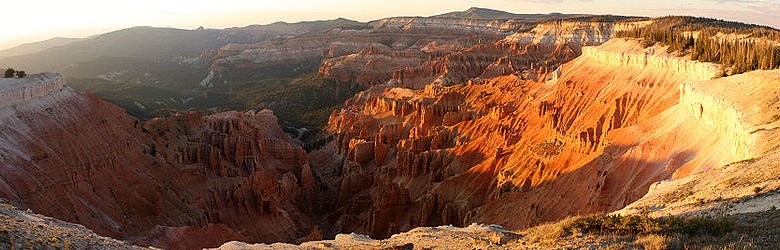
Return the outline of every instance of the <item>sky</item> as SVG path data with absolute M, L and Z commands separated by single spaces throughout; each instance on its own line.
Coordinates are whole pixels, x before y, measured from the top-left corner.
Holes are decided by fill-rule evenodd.
M 602 14 L 652 16 L 680 15 L 703 16 L 765 25 L 780 28 L 780 0 L 393 0 L 389 1 L 369 0 L 131 0 L 14 0 L 17 4 L 29 7 L 22 8 L 14 5 L 4 4 L 0 9 L 12 8 L 0 13 L 0 21 L 3 25 L 0 35 L 0 50 L 24 43 L 40 41 L 54 37 L 82 37 L 135 26 L 171 27 L 192 29 L 202 26 L 208 28 L 222 28 L 271 23 L 277 21 L 295 22 L 299 21 L 332 19 L 340 17 L 361 21 L 368 21 L 391 16 L 427 16 L 476 7 L 492 8 L 515 13 L 547 13 L 556 12 L 576 14 Z

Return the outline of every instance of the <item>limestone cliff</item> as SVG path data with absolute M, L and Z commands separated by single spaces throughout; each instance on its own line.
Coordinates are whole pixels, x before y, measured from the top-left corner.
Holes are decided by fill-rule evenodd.
M 37 74 L 23 79 L 3 78 L 0 79 L 0 108 L 9 106 L 26 101 L 42 97 L 54 91 L 62 90 L 64 83 L 61 75 L 49 73 L 47 74 Z
M 559 21 L 551 21 L 540 23 L 528 32 L 518 32 L 504 38 L 504 41 L 511 43 L 532 43 L 550 45 L 559 45 L 569 43 L 577 43 L 586 46 L 592 46 L 601 44 L 606 42 L 612 38 L 616 32 L 645 26 L 652 21 L 628 21 L 606 22 L 567 20 L 561 20 Z

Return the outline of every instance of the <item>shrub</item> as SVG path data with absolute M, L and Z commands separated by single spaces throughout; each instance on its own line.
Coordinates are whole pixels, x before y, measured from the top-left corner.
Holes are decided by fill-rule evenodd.
M 7 69 L 4 73 L 4 77 L 7 78 L 11 78 L 15 76 L 16 72 L 14 69 L 11 68 Z
M 661 232 L 668 235 L 675 234 L 684 234 L 689 236 L 702 235 L 719 236 L 730 232 L 734 230 L 733 222 L 723 219 L 715 219 L 703 217 L 690 217 L 686 218 L 676 217 L 668 217 L 664 218 L 658 219 L 661 225 Z
M 17 70 L 16 75 L 18 78 L 22 78 L 26 77 L 26 72 L 24 71 L 18 71 Z
M 577 219 L 566 227 L 565 232 L 570 233 L 576 230 L 588 234 L 602 234 L 635 235 L 658 234 L 668 235 L 683 234 L 691 236 L 698 235 L 705 235 L 718 236 L 733 231 L 734 227 L 730 221 L 723 219 L 714 219 L 702 217 L 675 217 L 651 218 L 646 216 L 596 215 L 594 216 L 584 217 Z
M 571 232 L 574 228 L 583 233 L 594 234 L 592 233 L 603 234 L 610 234 L 629 235 L 647 233 L 658 231 L 658 223 L 649 217 L 645 216 L 632 216 L 610 215 L 599 215 L 593 216 L 579 218 L 569 225 L 567 231 Z

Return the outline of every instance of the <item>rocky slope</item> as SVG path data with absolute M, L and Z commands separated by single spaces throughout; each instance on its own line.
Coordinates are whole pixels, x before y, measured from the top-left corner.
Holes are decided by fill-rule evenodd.
M 5 249 L 95 249 L 99 248 L 122 249 L 142 249 L 141 247 L 133 246 L 128 243 L 98 235 L 81 225 L 69 223 L 32 213 L 28 211 L 22 211 L 10 204 L 5 200 L 0 199 L 0 248 Z
M 419 90 L 399 88 L 373 88 L 350 99 L 345 108 L 331 114 L 329 129 L 338 136 L 329 147 L 312 154 L 313 158 L 344 159 L 330 164 L 316 164 L 314 170 L 321 173 L 326 183 L 335 188 L 332 221 L 336 231 L 357 231 L 379 237 L 420 226 L 444 224 L 463 225 L 473 221 L 521 228 L 578 213 L 588 213 L 618 209 L 640 198 L 653 182 L 669 178 L 679 169 L 697 169 L 720 165 L 739 159 L 739 155 L 720 154 L 719 149 L 740 150 L 728 138 L 719 140 L 702 131 L 683 138 L 679 136 L 689 124 L 668 117 L 669 123 L 656 121 L 680 101 L 680 84 L 714 78 L 718 72 L 716 65 L 693 62 L 665 54 L 666 49 L 657 47 L 643 48 L 635 41 L 614 39 L 598 47 L 586 48 L 582 56 L 562 66 L 550 81 L 535 81 L 512 75 L 476 80 L 447 87 L 436 83 Z M 664 127 L 651 130 L 648 126 Z
M 8 97 L 0 111 L 0 166 L 0 193 L 3 197 L 43 214 L 86 226 L 100 234 L 162 247 L 189 248 L 219 245 L 228 240 L 267 241 L 290 241 L 307 236 L 316 224 L 308 214 L 317 207 L 312 197 L 318 188 L 304 150 L 281 129 L 271 111 L 229 112 L 210 115 L 187 114 L 142 122 L 128 116 L 119 108 L 89 95 L 78 93 L 64 85 L 62 77 L 54 74 L 30 75 L 25 80 L 3 79 L 2 95 Z M 209 235 L 195 240 L 182 241 L 197 235 Z

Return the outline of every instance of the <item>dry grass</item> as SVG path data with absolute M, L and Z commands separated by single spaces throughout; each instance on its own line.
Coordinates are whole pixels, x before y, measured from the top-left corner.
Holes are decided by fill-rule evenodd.
M 551 245 L 558 241 L 562 237 L 566 236 L 566 228 L 577 219 L 581 217 L 576 216 L 574 217 L 569 217 L 559 221 L 540 225 L 527 229 L 521 233 L 526 241 L 532 243 L 539 243 L 543 245 Z
M 669 243 L 670 240 L 666 237 L 662 235 L 656 234 L 650 234 L 648 235 L 640 236 L 636 241 L 637 244 L 642 246 L 646 250 L 659 250 L 668 249 Z

